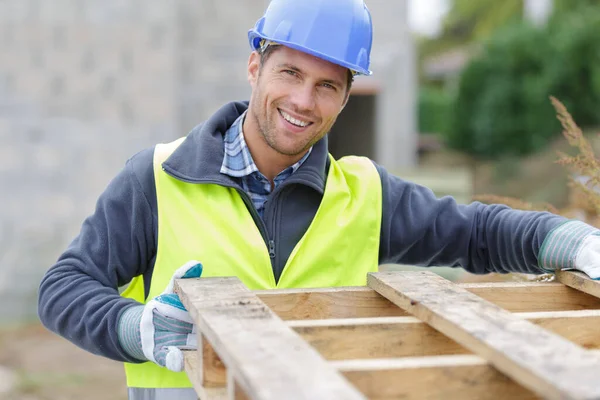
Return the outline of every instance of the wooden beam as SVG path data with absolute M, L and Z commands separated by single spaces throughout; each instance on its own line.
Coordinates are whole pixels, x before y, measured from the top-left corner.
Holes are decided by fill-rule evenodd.
M 370 288 L 364 287 L 342 287 L 340 288 L 298 289 L 268 290 L 254 292 L 263 302 L 284 320 L 317 319 L 407 316 L 406 312 Z M 531 312 L 600 309 L 600 299 L 569 287 L 561 283 L 547 282 L 499 282 L 495 283 L 460 284 L 457 285 L 511 312 Z
M 600 280 L 594 280 L 585 274 L 581 272 L 577 271 L 557 271 L 556 276 L 558 281 L 568 286 L 578 290 L 596 297 L 600 299 Z
M 600 399 L 600 386 L 597 381 L 600 370 L 600 358 L 577 345 L 514 315 L 433 273 L 427 272 L 394 272 L 390 273 L 372 273 L 368 275 L 368 285 L 396 304 L 477 354 L 514 380 L 545 398 L 558 399 Z
M 197 325 L 200 333 L 210 342 L 231 375 L 247 396 L 255 400 L 264 399 L 302 399 L 325 398 L 364 399 L 363 395 L 351 385 L 320 356 L 318 352 L 314 349 L 292 330 L 236 277 L 177 280 L 175 284 L 175 290 Z
M 227 390 L 225 386 L 219 387 L 205 387 L 199 378 L 201 374 L 200 358 L 197 351 L 183 351 L 185 371 L 192 384 L 195 391 L 197 393 L 200 400 L 227 400 Z M 224 369 L 223 372 L 225 374 Z
M 227 375 L 227 388 L 228 400 L 250 400 L 243 388 L 239 384 L 237 380 L 233 374 L 228 372 Z M 264 383 L 267 384 L 269 383 Z
M 364 359 L 373 358 L 396 357 L 425 356 L 455 354 L 466 354 L 470 351 L 435 329 L 413 317 L 386 317 L 382 318 L 372 318 L 287 321 L 289 325 L 328 360 L 335 360 L 359 358 Z M 586 348 L 600 348 L 600 310 L 582 310 L 579 311 L 543 312 L 537 313 L 515 313 L 516 316 L 530 321 Z
M 201 386 L 207 388 L 222 387 L 226 385 L 226 369 L 223 363 L 205 336 L 200 333 L 198 335 L 199 339 L 198 341 L 202 346 L 198 353 L 198 358 L 199 379 Z
M 410 358 L 335 361 L 330 363 L 336 368 L 370 400 L 412 399 L 483 400 L 510 399 L 512 400 L 539 399 L 535 394 L 504 375 L 481 358 L 473 355 L 456 355 Z
M 417 357 L 332 361 L 331 365 L 339 371 L 369 399 L 391 399 L 400 398 L 409 400 L 427 398 L 495 400 L 501 398 L 508 398 L 516 400 L 538 398 L 535 394 L 515 382 L 491 366 L 483 358 L 473 355 L 447 355 L 443 356 Z M 227 391 L 225 387 L 220 389 L 214 388 L 207 389 L 194 386 L 201 400 L 227 400 Z M 195 368 L 197 357 L 196 352 L 185 352 L 186 360 L 186 372 L 190 368 Z M 594 351 L 599 356 L 600 352 Z
M 358 389 L 370 399 L 421 399 L 425 398 L 436 399 L 466 399 L 483 400 L 510 399 L 514 400 L 535 399 L 539 397 L 500 372 L 480 357 L 473 355 L 449 355 L 444 356 L 417 357 L 359 360 L 333 361 L 331 364 L 347 377 Z M 594 354 L 600 357 L 600 352 L 595 349 Z
M 287 324 L 298 333 L 327 360 L 372 359 L 391 357 L 407 357 L 466 354 L 471 352 L 453 340 L 414 317 L 382 317 L 376 318 L 336 319 L 328 320 L 306 320 L 288 321 Z M 567 339 L 587 348 L 600 348 L 600 310 L 569 311 L 528 313 L 517 313 L 516 316 L 526 319 Z M 203 352 L 205 361 L 203 368 L 205 379 L 201 385 L 210 387 L 224 386 L 226 381 L 225 368 L 210 346 L 204 345 Z
M 588 349 L 600 349 L 600 310 L 580 310 L 578 311 L 540 312 L 532 313 L 515 313 L 516 316 L 528 320 L 541 327 L 555 333 L 568 340 L 578 345 Z
M 470 352 L 451 339 L 413 317 L 384 317 L 380 318 L 368 318 L 288 321 L 288 325 L 301 335 L 309 344 L 315 348 L 328 360 L 366 359 L 375 358 L 417 356 L 440 354 L 462 354 Z
M 255 291 L 258 297 L 272 310 L 284 320 L 316 319 L 400 316 L 408 314 L 370 288 L 362 287 L 340 287 L 338 288 L 291 289 Z

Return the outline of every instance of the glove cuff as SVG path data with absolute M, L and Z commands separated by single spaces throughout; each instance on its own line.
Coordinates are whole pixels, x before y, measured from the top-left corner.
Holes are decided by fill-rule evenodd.
M 118 327 L 117 331 L 119 343 L 125 352 L 132 357 L 141 361 L 145 361 L 147 360 L 142 349 L 140 329 L 140 322 L 144 308 L 143 304 L 138 306 L 133 306 L 127 309 L 122 313 L 118 323 Z
M 591 226 L 580 221 L 570 220 L 551 231 L 545 239 L 542 245 L 538 259 L 538 263 L 539 267 L 546 271 L 551 272 L 561 269 L 574 268 L 575 260 L 580 250 L 583 242 L 589 235 L 598 234 L 599 230 Z

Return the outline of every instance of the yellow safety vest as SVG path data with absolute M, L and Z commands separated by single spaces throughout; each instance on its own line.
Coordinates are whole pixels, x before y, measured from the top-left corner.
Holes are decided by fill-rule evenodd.
M 154 171 L 158 211 L 158 236 L 157 253 L 148 300 L 163 292 L 176 269 L 192 258 L 204 264 L 202 277 L 237 276 L 249 289 L 306 288 L 366 285 L 366 273 L 376 271 L 378 267 L 382 199 L 380 178 L 376 169 L 369 159 L 361 157 L 345 157 L 336 162 L 330 155 L 331 163 L 321 204 L 307 231 L 294 248 L 277 283 L 276 284 L 267 247 L 243 200 L 235 189 L 209 183 L 193 184 L 178 180 L 162 170 L 162 163 L 179 146 L 183 138 L 171 143 L 157 145 L 154 154 Z M 128 386 L 142 388 L 178 388 L 191 387 L 191 383 L 184 372 L 174 373 L 151 362 L 140 364 L 125 364 Z M 134 279 L 123 295 L 145 304 L 143 276 Z

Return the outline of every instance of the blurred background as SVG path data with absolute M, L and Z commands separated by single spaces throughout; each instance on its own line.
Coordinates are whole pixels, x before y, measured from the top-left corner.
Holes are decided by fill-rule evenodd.
M 0 399 L 125 399 L 125 388 L 121 365 L 85 353 L 67 342 L 48 333 L 36 322 L 37 289 L 42 276 L 77 233 L 84 218 L 92 212 L 97 197 L 130 156 L 147 147 L 182 136 L 228 101 L 247 99 L 246 63 L 249 52 L 246 34 L 267 6 L 268 0 L 53 0 L 0 0 Z M 367 155 L 402 177 L 429 186 L 438 196 L 452 195 L 465 204 L 481 193 L 515 197 L 531 203 L 548 202 L 559 208 L 573 208 L 573 195 L 567 185 L 570 172 L 556 163 L 557 151 L 570 151 L 548 96 L 553 95 L 564 103 L 595 147 L 597 141 L 594 133 L 600 122 L 600 0 L 367 0 L 375 25 L 372 65 L 374 76 L 356 80 L 350 101 L 330 135 L 331 151 L 337 157 L 349 154 Z M 476 279 L 461 271 L 441 268 L 435 271 L 453 280 Z

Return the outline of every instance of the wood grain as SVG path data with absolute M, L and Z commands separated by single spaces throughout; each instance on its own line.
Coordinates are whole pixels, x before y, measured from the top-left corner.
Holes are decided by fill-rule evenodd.
M 192 384 L 195 391 L 198 395 L 200 400 L 227 400 L 227 390 L 225 386 L 217 388 L 205 387 L 199 379 L 200 373 L 200 359 L 197 351 L 184 351 L 184 359 L 185 371 Z M 222 373 L 225 373 L 224 369 Z
M 234 378 L 248 397 L 255 400 L 280 399 L 364 399 L 363 395 L 321 357 L 318 352 L 314 349 L 292 330 L 237 278 L 209 278 L 178 280 L 175 285 L 175 289 L 196 323 L 200 332 L 211 344 Z
M 258 291 L 254 292 L 263 302 L 284 320 L 317 319 L 405 316 L 410 315 L 372 289 L 365 287 L 343 287 L 341 288 L 293 289 Z M 512 312 L 568 311 L 590 309 L 600 309 L 600 299 L 556 282 L 497 282 L 493 283 L 459 284 L 458 286 L 495 304 Z
M 388 299 L 480 356 L 508 376 L 543 397 L 554 399 L 600 399 L 600 385 L 597 380 L 600 373 L 600 358 L 577 345 L 514 315 L 433 273 L 427 272 L 402 272 L 384 273 L 380 272 L 368 274 L 368 285 Z
M 585 274 L 581 272 L 577 271 L 557 271 L 556 276 L 558 281 L 568 286 L 578 290 L 596 297 L 600 299 L 600 281 L 592 279 Z
M 331 362 L 333 366 L 346 376 L 365 396 L 372 400 L 408 399 L 412 400 L 429 399 L 452 400 L 495 400 L 500 399 L 523 400 L 539 399 L 535 394 L 501 373 L 478 356 L 468 355 L 454 355 L 452 356 L 440 356 L 394 359 L 352 360 Z
M 466 354 L 472 353 L 450 338 L 414 317 L 382 317 L 376 318 L 336 319 L 328 320 L 306 320 L 288 321 L 287 325 L 297 332 L 327 360 L 370 359 L 389 357 L 407 357 Z M 591 349 L 600 349 L 600 310 L 581 310 L 577 311 L 542 312 L 530 313 L 515 313 L 517 317 L 528 320 L 584 347 Z M 221 362 L 214 362 L 219 359 L 210 346 L 204 345 L 203 350 L 203 360 L 210 360 L 204 363 L 203 368 L 205 378 L 202 385 L 211 387 L 224 386 L 226 381 L 225 368 Z
M 288 321 L 288 325 L 296 331 L 328 360 L 337 360 L 359 358 L 364 359 L 390 357 L 425 356 L 455 354 L 466 354 L 470 351 L 427 324 L 414 317 L 385 317 L 381 318 L 371 318 Z M 570 311 L 526 313 L 515 313 L 514 315 L 532 322 L 586 348 L 600 348 L 600 310 Z

